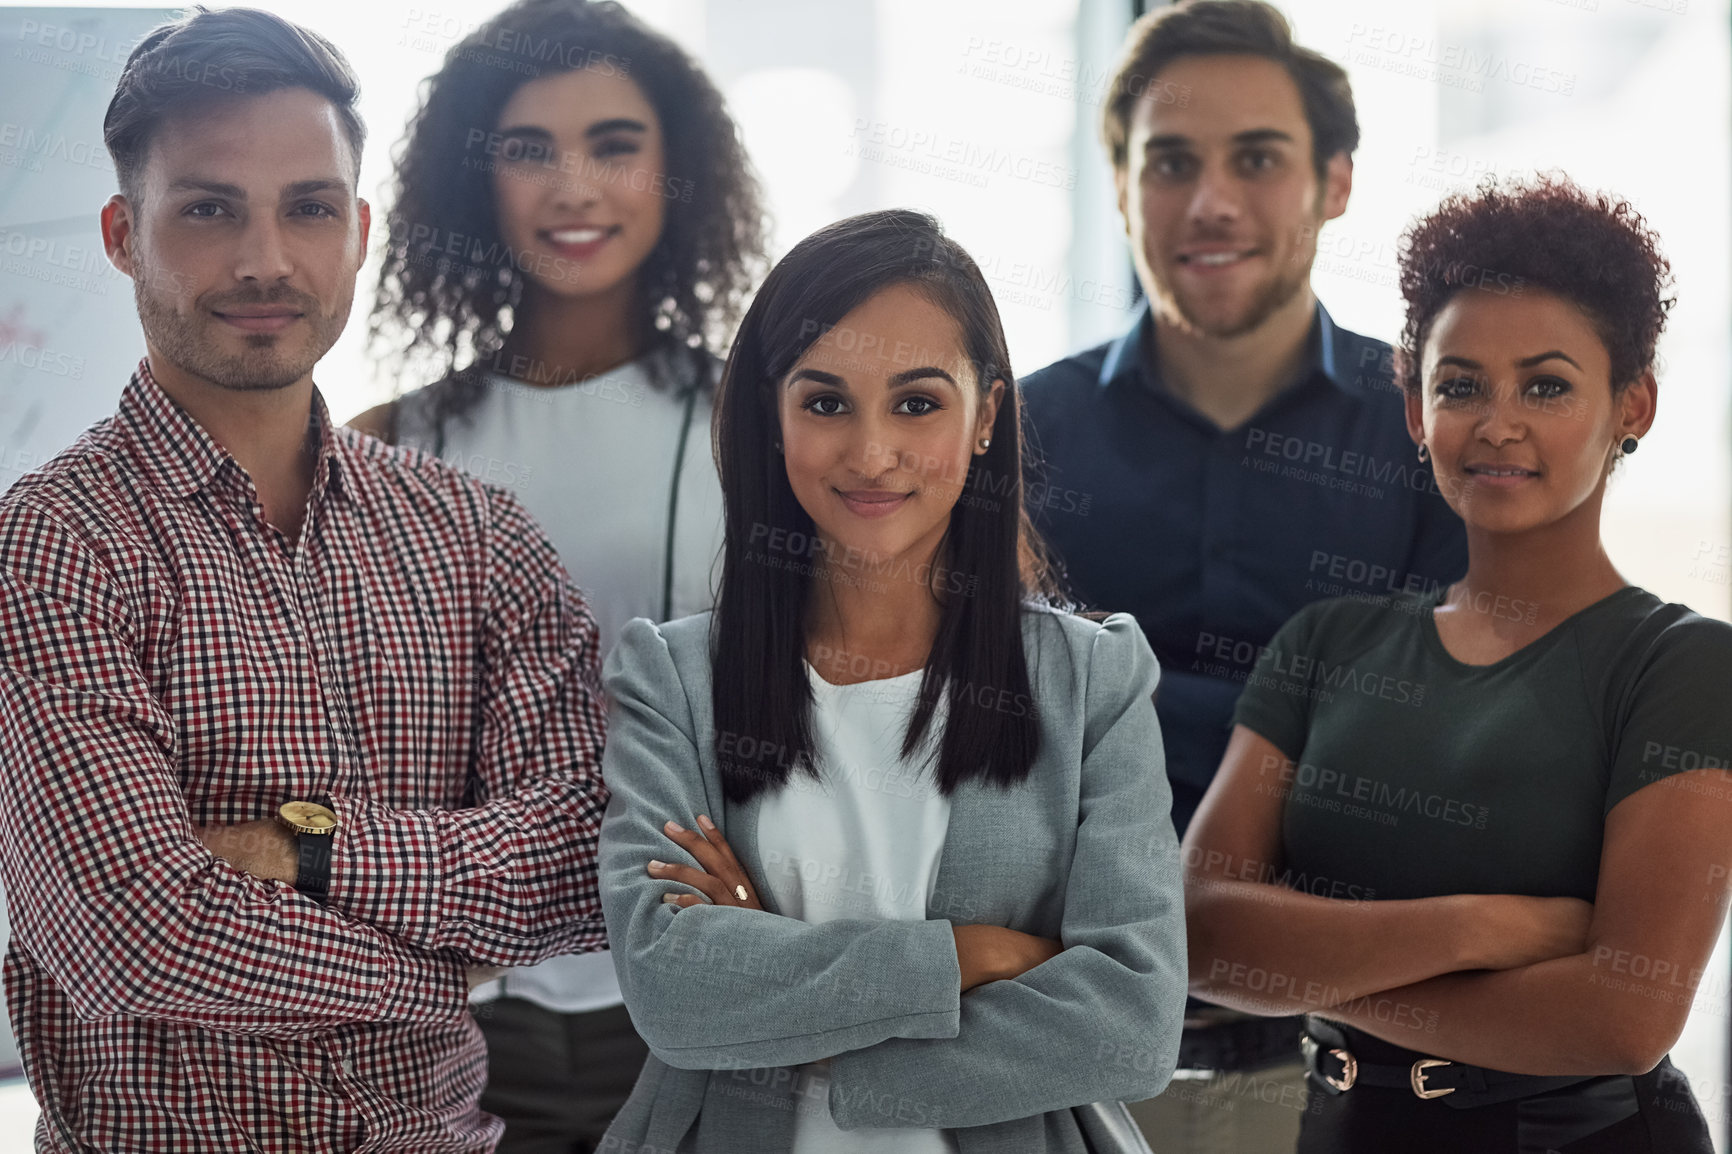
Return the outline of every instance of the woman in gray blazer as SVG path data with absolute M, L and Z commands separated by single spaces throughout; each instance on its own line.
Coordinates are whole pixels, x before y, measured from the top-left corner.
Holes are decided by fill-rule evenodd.
M 743 323 L 717 395 L 715 439 L 726 512 L 723 580 L 716 611 L 658 626 L 640 618 L 627 625 L 604 670 L 613 705 L 603 770 L 612 792 L 598 856 L 604 910 L 626 1006 L 653 1055 L 601 1148 L 626 1152 L 1111 1152 L 1147 1150 L 1118 1100 L 1150 1098 L 1165 1087 L 1175 1064 L 1186 986 L 1181 876 L 1155 709 L 1156 661 L 1130 616 L 1091 621 L 1061 609 L 1022 507 L 1019 402 L 996 309 L 978 267 L 928 216 L 897 210 L 843 220 L 800 242 L 769 276 Z

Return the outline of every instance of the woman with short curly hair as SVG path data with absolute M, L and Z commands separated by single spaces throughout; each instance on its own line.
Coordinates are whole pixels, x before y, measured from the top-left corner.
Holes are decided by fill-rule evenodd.
M 514 489 L 544 528 L 586 596 L 607 646 L 634 616 L 663 620 L 707 609 L 721 540 L 721 494 L 707 436 L 720 351 L 762 263 L 764 223 L 759 189 L 720 93 L 686 52 L 612 2 L 520 0 L 455 44 L 431 79 L 395 157 L 395 198 L 372 324 L 375 345 L 404 372 L 424 374 L 435 382 L 358 418 L 357 426 Z M 490 1084 L 481 1104 L 508 1121 L 502 1151 L 593 1148 L 631 1087 L 647 1051 L 630 1026 L 608 952 L 599 952 L 514 971 L 477 994 L 476 1015 L 490 1045 Z
M 1630 204 L 1552 176 L 1455 195 L 1406 234 L 1399 271 L 1408 310 L 1399 372 L 1418 456 L 1468 528 L 1469 572 L 1439 591 L 1319 602 L 1298 613 L 1273 640 L 1244 690 L 1224 765 L 1187 835 L 1189 959 L 1194 993 L 1255 1013 L 1308 1012 L 1304 1043 L 1311 1070 L 1300 1152 L 1710 1152 L 1708 1128 L 1686 1082 L 1669 1061 L 1728 907 L 1724 848 L 1732 839 L 1731 629 L 1628 583 L 1610 562 L 1599 533 L 1607 477 L 1648 431 L 1656 411 L 1655 347 L 1674 298 L 1656 236 Z

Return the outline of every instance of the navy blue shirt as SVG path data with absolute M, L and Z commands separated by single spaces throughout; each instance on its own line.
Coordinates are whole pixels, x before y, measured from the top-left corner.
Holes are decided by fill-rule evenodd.
M 1146 301 L 1127 335 L 1034 372 L 1024 383 L 1029 465 L 1027 500 L 1032 518 L 1063 565 L 1070 592 L 1089 607 L 1135 615 L 1163 668 L 1156 699 L 1174 798 L 1173 821 L 1182 835 L 1224 755 L 1239 690 L 1275 631 L 1302 606 L 1325 597 L 1432 591 L 1466 572 L 1465 532 L 1405 431 L 1402 399 L 1389 345 L 1339 328 L 1319 305 L 1302 373 L 1241 426 L 1225 431 L 1161 385 L 1154 355 L 1154 327 Z

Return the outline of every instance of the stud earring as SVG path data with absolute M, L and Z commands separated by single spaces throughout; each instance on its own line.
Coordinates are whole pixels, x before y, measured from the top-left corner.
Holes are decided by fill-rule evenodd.
M 990 444 L 990 438 L 981 438 L 979 441 L 979 447 L 981 451 L 987 450 Z
M 1624 437 L 1621 442 L 1619 447 L 1622 455 L 1627 455 L 1633 453 L 1639 446 L 1639 440 L 1634 434 L 1629 434 Z
M 1428 448 L 1423 442 L 1419 444 L 1417 452 L 1418 460 L 1422 463 L 1426 462 L 1429 457 Z

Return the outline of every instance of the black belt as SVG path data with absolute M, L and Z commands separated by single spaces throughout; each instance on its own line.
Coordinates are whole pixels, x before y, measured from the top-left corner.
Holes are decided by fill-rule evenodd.
M 1589 1081 L 1595 1076 L 1543 1076 L 1515 1074 L 1430 1057 L 1389 1043 L 1371 1042 L 1374 1050 L 1398 1054 L 1405 1064 L 1379 1064 L 1360 1061 L 1355 1052 L 1370 1035 L 1310 1015 L 1305 1020 L 1302 1045 L 1311 1084 L 1333 1097 L 1359 1086 L 1407 1089 L 1420 1099 L 1443 1099 L 1448 1106 L 1465 1109 L 1501 1103 Z
M 1302 1017 L 1267 1018 L 1256 1017 L 1185 1029 L 1182 1033 L 1177 1064 L 1179 1068 L 1191 1070 L 1246 1071 L 1296 1059 L 1298 1055 L 1300 1031 L 1304 1021 Z

